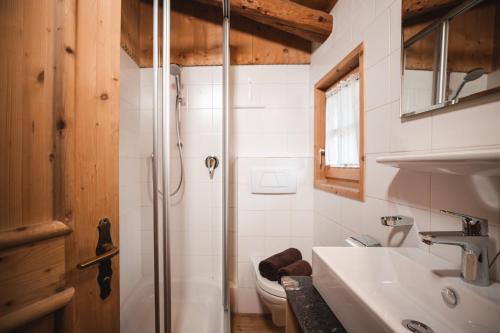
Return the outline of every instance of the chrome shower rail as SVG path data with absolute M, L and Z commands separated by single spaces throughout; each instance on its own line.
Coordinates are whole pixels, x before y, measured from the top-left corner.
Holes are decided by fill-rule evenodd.
M 155 333 L 160 333 L 161 326 L 160 311 L 160 296 L 159 291 L 160 285 L 159 281 L 160 276 L 159 257 L 159 236 L 158 213 L 158 167 L 157 159 L 158 153 L 158 133 L 157 129 L 158 125 L 158 64 L 159 57 L 158 26 L 158 0 L 154 0 L 153 3 L 153 152 L 152 157 L 153 189 L 153 208 L 154 242 L 154 284 L 155 318 Z
M 160 228 L 159 218 L 158 197 L 158 111 L 159 86 L 158 82 L 159 60 L 159 39 L 158 35 L 159 21 L 159 0 L 153 0 L 153 7 L 153 128 L 153 207 L 154 229 L 154 276 L 155 298 L 155 332 L 160 333 L 163 324 L 164 332 L 171 333 L 172 329 L 171 318 L 170 252 L 169 229 L 169 195 L 162 196 L 162 223 Z M 170 0 L 162 0 L 163 13 L 162 38 L 162 61 L 161 65 L 162 83 L 161 103 L 162 111 L 161 137 L 162 141 L 161 167 L 162 175 L 162 193 L 169 193 L 169 179 L 168 152 L 170 137 L 169 127 L 170 123 L 169 110 L 169 104 L 170 92 L 168 83 L 169 77 L 170 51 Z M 162 248 L 163 266 L 163 302 L 161 302 L 160 291 L 160 244 Z M 163 321 L 160 315 L 163 308 Z M 162 238 L 160 242 L 160 229 L 162 233 Z
M 223 163 L 222 167 L 223 175 L 223 233 L 223 242 L 222 246 L 223 250 L 223 307 L 224 311 L 229 312 L 230 297 L 229 288 L 229 199 L 229 149 L 230 101 L 230 48 L 229 44 L 230 38 L 230 0 L 224 0 L 223 3 L 223 110 L 222 157 Z
M 171 297 L 170 236 L 169 209 L 170 190 L 169 183 L 170 179 L 169 156 L 168 151 L 170 147 L 170 88 L 169 90 L 170 69 L 170 0 L 163 0 L 162 59 L 162 191 L 166 194 L 162 196 L 162 210 L 163 248 L 163 278 L 164 285 L 163 289 L 164 303 L 164 325 L 166 333 L 172 333 Z

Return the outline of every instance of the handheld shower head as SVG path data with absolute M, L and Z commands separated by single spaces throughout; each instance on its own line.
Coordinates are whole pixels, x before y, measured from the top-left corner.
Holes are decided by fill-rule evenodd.
M 174 76 L 178 76 L 180 75 L 182 71 L 182 67 L 176 64 L 171 64 L 170 67 L 170 74 Z
M 175 64 L 171 64 L 170 67 L 170 75 L 174 76 L 175 77 L 175 81 L 177 93 L 177 99 L 180 100 L 181 98 L 181 79 L 182 67 L 179 65 Z
M 465 76 L 463 80 L 467 82 L 475 81 L 476 80 L 483 76 L 485 74 L 485 70 L 482 68 L 477 68 L 468 72 Z
M 456 100 L 466 83 L 474 81 L 480 78 L 481 77 L 485 74 L 485 70 L 482 68 L 476 68 L 466 73 L 460 85 L 452 99 L 452 100 Z

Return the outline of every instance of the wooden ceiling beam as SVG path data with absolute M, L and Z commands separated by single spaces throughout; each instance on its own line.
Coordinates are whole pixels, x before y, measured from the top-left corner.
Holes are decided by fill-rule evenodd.
M 231 0 L 231 12 L 251 19 L 255 21 L 301 37 L 307 40 L 318 42 L 324 42 L 332 32 L 333 26 L 333 17 L 329 14 L 323 11 L 307 7 L 295 2 L 288 0 Z M 222 6 L 222 0 L 196 0 L 194 1 L 216 6 Z
M 414 20 L 418 17 L 429 15 L 436 12 L 440 12 L 452 8 L 462 2 L 459 0 L 403 0 L 402 7 L 402 15 L 403 21 L 410 20 Z
M 329 13 L 333 8 L 337 2 L 339 0 L 291 0 L 294 2 L 298 3 L 307 7 L 316 9 Z

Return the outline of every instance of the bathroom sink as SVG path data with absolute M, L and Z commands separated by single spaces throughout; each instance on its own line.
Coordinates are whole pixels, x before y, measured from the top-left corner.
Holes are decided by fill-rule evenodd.
M 425 332 L 424 324 L 435 332 L 460 332 L 475 333 L 500 332 L 500 283 L 494 283 L 487 287 L 473 286 L 461 280 L 458 268 L 449 262 L 416 248 L 362 248 L 340 247 L 314 247 L 313 252 L 313 284 L 348 332 L 411 332 L 401 323 L 405 320 L 414 320 L 422 324 L 416 332 Z M 448 294 L 448 305 L 441 293 L 444 288 L 452 289 Z M 457 302 L 456 306 L 451 305 L 454 299 L 452 293 L 456 295 Z

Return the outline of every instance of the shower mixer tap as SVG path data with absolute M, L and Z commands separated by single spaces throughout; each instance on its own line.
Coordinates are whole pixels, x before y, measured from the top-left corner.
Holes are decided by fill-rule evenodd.
M 215 171 L 219 164 L 219 162 L 218 158 L 214 155 L 210 155 L 206 157 L 205 161 L 205 165 L 209 171 L 209 173 L 210 179 L 214 179 L 213 178 Z

